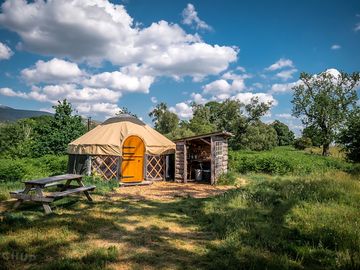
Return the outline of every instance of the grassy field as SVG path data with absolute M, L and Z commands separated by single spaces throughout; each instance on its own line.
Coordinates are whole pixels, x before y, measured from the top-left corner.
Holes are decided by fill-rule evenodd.
M 244 175 L 231 174 L 223 179 L 232 178 L 234 188 L 221 195 L 208 198 L 195 198 L 179 196 L 164 200 L 144 196 L 131 198 L 114 191 L 114 185 L 101 183 L 93 179 L 86 179 L 100 186 L 94 202 L 70 198 L 56 202 L 54 214 L 45 215 L 39 206 L 25 205 L 18 211 L 10 211 L 11 201 L 1 201 L 0 231 L 0 269 L 213 269 L 360 269 L 360 180 L 353 165 L 339 159 L 328 159 L 287 148 L 281 148 L 269 152 L 259 153 L 231 153 L 231 163 L 234 169 L 243 168 L 241 156 L 256 156 L 262 165 Z M 278 167 L 282 160 L 290 160 L 292 170 L 269 171 L 268 168 Z M 271 155 L 280 157 L 274 158 L 276 166 L 269 162 Z M 0 189 L 7 188 L 8 182 L 2 181 Z M 303 173 L 304 167 L 309 173 Z M 267 170 L 268 174 L 261 173 Z

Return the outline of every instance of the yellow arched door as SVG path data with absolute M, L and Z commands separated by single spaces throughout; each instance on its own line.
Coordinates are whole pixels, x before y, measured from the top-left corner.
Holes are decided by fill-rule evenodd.
M 144 161 L 145 150 L 145 146 L 141 138 L 137 136 L 129 136 L 123 143 L 122 151 L 121 180 L 123 182 L 139 182 L 143 181 Z

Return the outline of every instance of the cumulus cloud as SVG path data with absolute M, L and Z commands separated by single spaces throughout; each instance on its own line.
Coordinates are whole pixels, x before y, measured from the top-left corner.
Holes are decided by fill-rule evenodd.
M 44 1 L 29 2 L 18 0 L 7 0 L 1 5 L 0 26 L 17 33 L 21 39 L 21 48 L 36 53 L 79 61 L 85 61 L 90 64 L 97 64 L 103 61 L 110 61 L 113 65 L 125 66 L 133 64 L 146 65 L 158 76 L 190 76 L 200 78 L 209 75 L 214 75 L 226 69 L 230 63 L 237 59 L 238 49 L 227 46 L 211 45 L 203 42 L 199 36 L 188 34 L 178 25 L 162 21 L 152 24 L 148 27 L 141 28 L 133 23 L 133 18 L 128 14 L 123 5 L 112 4 L 108 1 L 94 0 Z
M 5 44 L 1 42 L 0 43 L 0 60 L 9 59 L 13 54 L 12 50 Z
M 271 94 L 265 93 L 256 93 L 247 92 L 243 93 L 239 93 L 231 98 L 239 101 L 244 104 L 248 104 L 250 103 L 252 98 L 258 98 L 260 102 L 268 103 L 268 102 L 272 103 L 272 106 L 277 106 L 278 102 L 277 101 Z
M 188 3 L 186 7 L 182 12 L 182 19 L 183 17 L 182 23 L 186 25 L 194 26 L 197 29 L 208 30 L 212 30 L 212 27 L 198 17 L 198 14 L 193 4 L 189 3 Z
M 289 80 L 289 79 L 293 78 L 293 74 L 297 72 L 297 69 L 293 68 L 295 69 L 285 70 L 281 71 L 276 74 L 277 77 L 285 81 Z
M 11 89 L 12 88 L 0 88 L 0 94 L 5 96 L 14 97 L 19 97 L 26 98 L 27 96 L 27 94 L 23 92 L 17 92 Z
M 211 94 L 219 96 L 221 96 L 226 99 L 229 96 L 237 92 L 238 92 L 242 91 L 246 89 L 245 80 L 246 79 L 251 77 L 250 75 L 246 74 L 241 74 L 241 75 L 231 72 L 226 72 L 226 73 L 222 75 L 221 79 L 211 82 L 203 86 L 203 93 L 206 94 Z
M 276 62 L 268 67 L 266 70 L 271 71 L 273 71 L 281 69 L 287 67 L 293 68 L 294 66 L 294 65 L 292 61 L 293 60 L 281 58 Z
M 296 119 L 295 117 L 288 113 L 282 113 L 274 115 L 279 118 L 286 119 Z
M 56 58 L 54 58 L 51 60 L 46 62 L 41 60 L 37 61 L 34 67 L 23 69 L 21 72 L 22 77 L 29 83 L 49 83 L 68 82 L 72 82 L 78 80 L 81 75 L 82 77 L 83 73 L 79 68 L 77 64 Z
M 188 104 L 184 102 L 180 102 L 182 103 L 177 103 L 174 107 L 170 107 L 169 110 L 174 113 L 176 113 L 179 117 L 180 118 L 184 119 L 188 119 L 192 117 L 193 116 L 193 112 L 191 106 Z
M 331 50 L 337 50 L 341 48 L 341 46 L 337 44 L 335 44 L 331 46 Z
M 290 83 L 283 83 L 281 84 L 277 83 L 272 85 L 270 92 L 273 93 L 282 93 L 291 92 L 293 87 L 294 87 L 300 84 L 301 82 L 299 79 L 298 81 Z
M 205 98 L 199 93 L 191 93 L 190 98 L 191 96 L 192 101 L 198 104 L 204 104 L 209 101 Z
M 115 71 L 113 72 L 105 72 L 93 75 L 89 78 L 84 80 L 83 84 L 87 86 L 99 88 L 105 88 L 103 87 L 109 88 L 115 90 L 126 92 L 139 92 L 148 93 L 151 85 L 154 81 L 154 77 L 150 76 L 144 76 L 130 75 L 125 73 L 121 71 Z

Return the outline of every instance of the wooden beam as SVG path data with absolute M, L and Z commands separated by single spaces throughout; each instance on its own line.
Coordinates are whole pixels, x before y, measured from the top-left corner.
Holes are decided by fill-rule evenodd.
M 184 146 L 183 144 L 184 150 L 184 158 L 183 156 L 184 160 L 183 162 L 184 166 L 183 173 L 184 174 L 183 177 L 183 182 L 186 183 L 187 183 L 187 156 L 186 141 L 184 141 Z
M 202 138 L 199 138 L 199 140 L 200 140 L 206 143 L 206 144 L 211 145 L 211 142 L 209 142 L 206 140 Z

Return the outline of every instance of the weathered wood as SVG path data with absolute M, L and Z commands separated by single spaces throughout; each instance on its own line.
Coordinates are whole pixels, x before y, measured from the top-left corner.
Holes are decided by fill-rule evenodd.
M 48 202 L 43 201 L 43 205 L 42 203 L 45 213 L 48 214 L 52 212 L 52 211 L 48 203 Z M 38 196 L 43 199 L 45 199 L 44 194 L 43 195 L 42 190 L 40 186 L 37 186 L 36 188 L 36 192 L 37 196 Z
M 39 179 L 35 180 L 26 181 L 25 184 L 36 185 L 43 185 L 43 186 L 50 183 L 61 182 L 59 181 L 70 180 L 80 179 L 84 176 L 76 174 L 75 174 L 63 174 L 65 175 L 61 175 L 44 178 Z
M 17 194 L 10 194 L 10 197 L 18 199 L 22 201 L 28 201 L 45 202 L 51 202 L 54 200 L 51 198 L 49 198 L 36 195 L 30 194 L 24 194 L 21 193 Z
M 60 187 L 64 186 L 64 184 L 52 183 L 48 184 L 47 184 L 43 187 L 45 188 L 52 187 L 57 186 L 55 187 Z M 23 189 L 19 190 L 11 191 L 10 194 L 13 194 L 24 193 L 25 189 Z M 33 187 L 28 191 L 33 191 L 37 188 Z
M 52 198 L 56 198 L 63 197 L 67 196 L 71 194 L 94 190 L 97 187 L 95 186 L 82 186 L 84 187 L 80 187 L 73 189 L 68 189 L 64 191 L 49 193 L 47 196 L 47 197 Z
M 184 164 L 183 167 L 184 165 L 183 176 L 183 182 L 186 183 L 187 183 L 187 155 L 186 140 L 183 147 L 184 148 L 183 153 L 184 153 L 183 164 Z
M 213 137 L 211 137 L 211 176 L 210 181 L 211 185 L 214 185 L 216 180 L 215 177 L 215 146 Z

